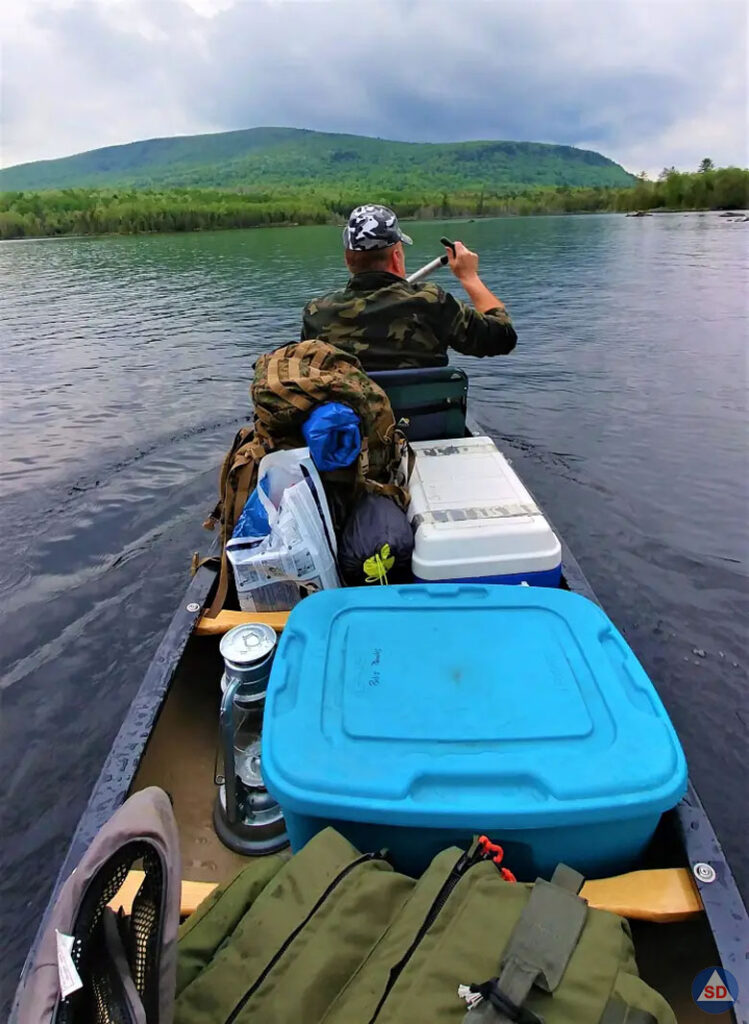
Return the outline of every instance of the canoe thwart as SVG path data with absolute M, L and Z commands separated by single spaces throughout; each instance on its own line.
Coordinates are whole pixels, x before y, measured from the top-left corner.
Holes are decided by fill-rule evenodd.
M 585 898 L 591 907 L 607 910 L 628 918 L 663 923 L 682 921 L 700 914 L 704 908 L 691 872 L 686 868 L 667 868 L 635 871 L 613 877 L 586 881 L 580 895 Z
M 594 908 L 611 911 L 624 917 L 660 923 L 671 923 L 691 918 L 703 912 L 702 902 L 690 872 L 685 867 L 636 871 L 609 878 L 586 881 L 580 894 Z M 216 887 L 216 883 L 182 880 L 181 917 L 189 916 Z M 121 908 L 129 914 L 133 900 L 144 878 L 143 871 L 131 870 L 118 893 L 108 905 L 115 911 Z
M 269 612 L 250 612 L 227 610 L 222 610 L 214 617 L 209 617 L 204 613 L 198 621 L 195 630 L 195 635 L 222 635 L 236 626 L 248 623 L 262 623 L 270 626 L 278 632 L 282 631 L 286 625 L 290 612 L 289 610 Z
M 180 916 L 185 917 L 193 913 L 204 899 L 208 897 L 217 887 L 217 883 L 182 880 L 181 887 Z M 115 912 L 121 909 L 128 915 L 131 911 L 133 901 L 145 877 L 144 872 L 137 869 L 131 869 L 128 873 L 119 891 L 108 905 Z

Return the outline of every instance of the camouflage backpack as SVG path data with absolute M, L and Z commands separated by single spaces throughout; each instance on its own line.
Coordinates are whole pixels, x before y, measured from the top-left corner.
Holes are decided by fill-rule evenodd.
M 357 358 L 323 341 L 308 340 L 288 345 L 261 356 L 256 363 L 251 395 L 254 408 L 254 426 L 240 429 L 223 462 L 219 480 L 219 501 L 204 525 L 209 530 L 220 524 L 221 566 L 219 584 L 208 614 L 215 617 L 222 608 L 228 591 L 229 569 L 224 548 L 256 482 L 258 465 L 263 456 L 272 450 L 306 447 L 302 426 L 313 407 L 328 402 L 340 402 L 351 407 L 360 418 L 362 431 L 362 451 L 355 465 L 349 470 L 321 474 L 326 485 L 345 489 L 353 498 L 363 490 L 388 494 L 405 508 L 409 494 L 396 482 L 405 442 L 397 427 L 391 405 L 383 389 L 367 376 Z
M 361 476 L 384 483 L 389 483 L 400 454 L 396 441 L 396 425 L 389 399 L 380 386 L 367 376 L 357 358 L 325 342 L 314 340 L 291 344 L 258 358 L 251 394 L 254 407 L 256 432 L 261 425 L 271 438 L 294 442 L 294 447 L 305 447 L 301 431 L 302 425 L 315 405 L 335 401 L 350 406 L 360 418 L 362 430 Z

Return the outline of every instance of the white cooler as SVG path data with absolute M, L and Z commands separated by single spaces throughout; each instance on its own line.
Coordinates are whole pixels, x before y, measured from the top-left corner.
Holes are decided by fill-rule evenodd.
M 488 436 L 412 443 L 416 461 L 409 485 L 411 500 L 408 513 L 415 535 L 412 569 L 416 579 L 423 582 L 478 582 L 557 587 L 561 578 L 561 544 L 520 479 Z

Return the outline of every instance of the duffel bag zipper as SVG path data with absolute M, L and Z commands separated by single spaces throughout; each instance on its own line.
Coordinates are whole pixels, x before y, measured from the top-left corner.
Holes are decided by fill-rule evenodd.
M 236 1019 L 250 999 L 291 944 L 305 927 L 340 883 L 357 867 L 372 860 L 387 860 L 384 852 L 376 852 L 363 855 L 343 868 L 328 885 L 306 916 L 300 923 L 287 937 L 250 987 L 243 995 L 226 1019 L 225 1024 L 232 1024 Z
M 435 897 L 421 925 L 412 942 L 399 962 L 391 969 L 385 989 L 368 1024 L 374 1024 L 384 1005 L 393 987 L 424 937 L 445 905 L 454 888 L 469 868 L 482 861 L 476 858 L 472 849 L 461 855 Z

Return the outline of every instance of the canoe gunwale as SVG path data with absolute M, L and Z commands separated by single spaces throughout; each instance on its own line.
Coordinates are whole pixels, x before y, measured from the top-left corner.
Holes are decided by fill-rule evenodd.
M 733 974 L 738 983 L 738 994 L 731 1009 L 734 1019 L 742 1024 L 749 1021 L 749 964 L 747 960 L 747 938 L 749 934 L 749 915 L 717 836 L 693 784 L 689 781 L 686 794 L 671 814 L 684 849 L 688 867 L 691 871 L 705 911 L 722 966 Z M 707 864 L 714 870 L 716 876 L 712 882 L 704 881 L 695 869 L 697 864 Z
M 79 820 L 53 887 L 44 913 L 22 968 L 11 1014 L 11 1021 L 15 1018 L 22 985 L 42 937 L 49 916 L 62 886 L 77 865 L 99 830 L 122 804 L 126 798 L 143 756 L 147 743 L 169 691 L 172 680 L 188 641 L 216 582 L 217 571 L 204 565 L 198 570 L 188 586 L 160 641 L 105 760 L 85 808 Z

